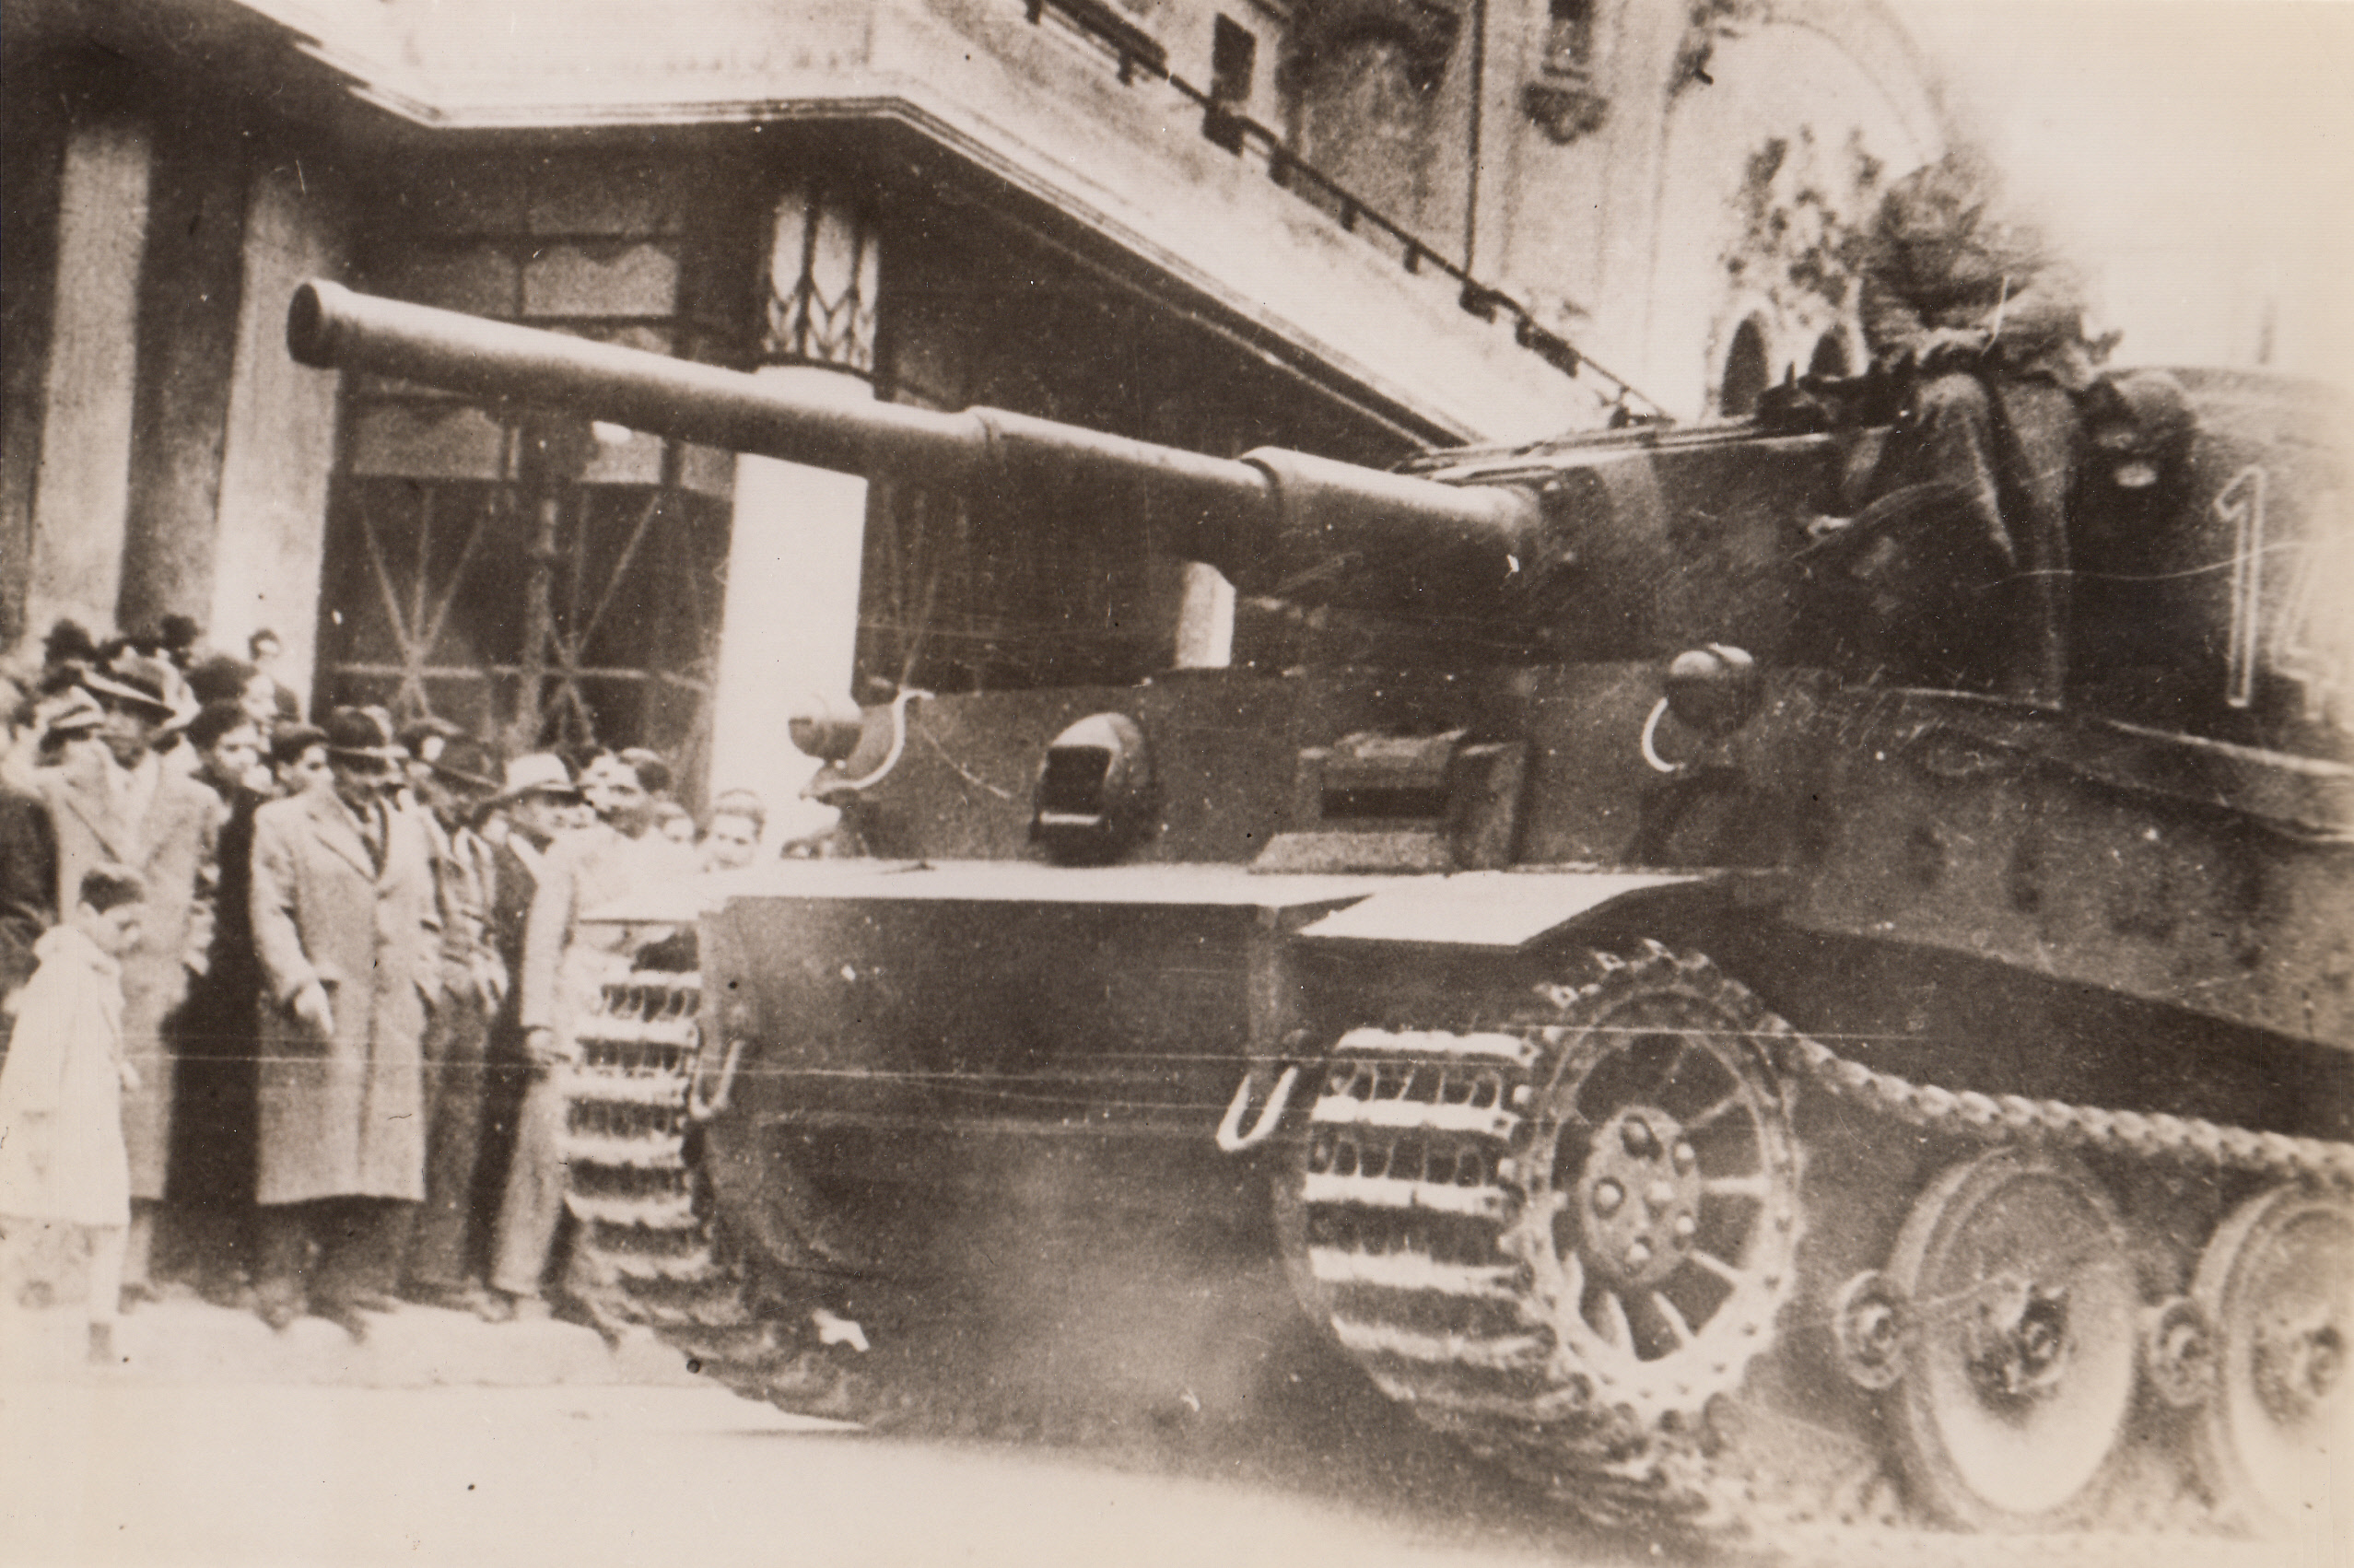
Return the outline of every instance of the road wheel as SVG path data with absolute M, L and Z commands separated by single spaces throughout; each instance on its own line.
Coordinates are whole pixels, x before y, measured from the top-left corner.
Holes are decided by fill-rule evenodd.
M 2344 1439 L 2354 1407 L 2347 1364 L 2354 1320 L 2354 1209 L 2344 1197 L 2292 1185 L 2275 1188 L 2244 1203 L 2220 1225 L 2203 1252 L 2191 1293 L 2213 1328 L 2217 1379 L 2197 1417 L 2196 1448 L 2202 1475 L 2219 1502 L 2243 1509 L 2261 1527 L 2277 1528 L 2303 1523 L 2311 1508 L 2328 1505 L 2331 1445 Z
M 1739 1387 L 1751 1362 L 1774 1347 L 1775 1316 L 1794 1292 L 1800 1162 L 1771 1046 L 1788 1028 L 1704 959 L 1653 947 L 1633 961 L 1598 954 L 1571 979 L 1540 988 L 1539 1007 L 1505 1000 L 1493 1025 L 1455 1030 L 1354 1028 L 1336 1042 L 1297 1156 L 1276 1199 L 1277 1228 L 1298 1299 L 1390 1398 L 1579 1512 L 1611 1527 L 1682 1526 L 1712 1507 L 1704 1437 L 1709 1401 Z
M 2126 1230 L 2107 1196 L 2082 1165 L 2049 1153 L 2005 1148 L 1950 1167 L 1917 1199 L 1900 1234 L 1886 1276 L 1906 1305 L 1904 1368 L 1890 1405 L 1896 1445 L 1916 1500 L 1949 1522 L 1983 1529 L 2039 1529 L 2072 1519 L 2092 1505 L 2120 1457 L 2122 1430 L 2134 1399 L 2139 1333 L 2137 1293 Z

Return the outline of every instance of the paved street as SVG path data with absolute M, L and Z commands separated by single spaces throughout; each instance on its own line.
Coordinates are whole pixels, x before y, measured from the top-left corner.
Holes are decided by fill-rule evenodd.
M 0 1398 L 0 1561 L 17 1564 L 533 1564 L 825 1565 L 1253 1564 L 1316 1565 L 1609 1563 L 1624 1560 L 1538 1514 L 1412 1459 L 1395 1469 L 1358 1449 L 1288 1459 L 1189 1452 L 1166 1468 L 1151 1452 L 1087 1455 L 884 1438 L 784 1415 L 679 1375 L 650 1341 L 609 1357 L 591 1334 L 551 1323 L 487 1328 L 422 1309 L 381 1319 L 369 1345 L 356 1350 L 328 1325 L 306 1320 L 282 1339 L 200 1304 L 179 1301 L 125 1320 L 131 1365 L 89 1373 L 64 1352 L 77 1324 L 60 1312 L 13 1334 Z
M 250 1387 L 116 1382 L 14 1387 L 0 1406 L 0 1523 L 6 1561 L 18 1564 L 1407 1564 L 1559 1562 L 1540 1540 L 1486 1531 L 1463 1540 L 1426 1520 L 1368 1514 L 1265 1486 L 1122 1472 L 1072 1457 L 883 1441 L 768 1411 L 709 1388 Z

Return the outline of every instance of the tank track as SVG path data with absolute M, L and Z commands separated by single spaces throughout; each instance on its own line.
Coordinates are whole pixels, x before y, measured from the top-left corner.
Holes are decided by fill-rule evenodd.
M 1333 1047 L 1287 1201 L 1301 1216 L 1286 1236 L 1300 1293 L 1376 1382 L 1426 1422 L 1606 1528 L 1717 1540 L 1785 1561 L 1996 1562 L 2028 1554 L 2065 1562 L 2273 1562 L 2269 1548 L 2226 1536 L 2238 1521 L 2186 1492 L 2159 1518 L 2094 1519 L 2088 1528 L 1985 1537 L 1952 1535 L 1910 1508 L 1884 1461 L 1838 1482 L 1795 1488 L 1725 1470 L 1709 1401 L 1740 1384 L 1749 1362 L 1775 1340 L 1774 1316 L 1791 1300 L 1787 1246 L 1764 1246 L 1763 1305 L 1733 1293 L 1702 1323 L 1678 1320 L 1667 1364 L 1692 1375 L 1675 1387 L 1616 1375 L 1558 1338 L 1528 1303 L 1544 1295 L 1524 1214 L 1543 1205 L 1548 1177 L 1523 1165 L 1550 1090 L 1537 1074 L 1563 1069 L 1564 1046 L 1614 1009 L 1648 996 L 1675 998 L 1747 1041 L 1763 1073 L 1759 1106 L 1803 1085 L 1933 1138 L 2243 1173 L 2342 1194 L 2354 1188 L 2354 1146 L 2061 1102 L 1948 1091 L 1873 1070 L 1798 1033 L 1701 957 L 1649 943 L 1632 960 L 1599 952 L 1576 983 L 1541 988 L 1542 1007 L 1496 1026 L 1457 1031 L 1353 1029 Z M 1762 1256 L 1754 1241 L 1797 1221 L 1766 1207 L 1755 1214 L 1748 1259 Z M 1630 1298 L 1657 1275 L 1630 1273 L 1618 1288 Z M 1796 1164 L 1781 1173 L 1795 1193 Z
M 564 1153 L 568 1174 L 566 1203 L 578 1226 L 570 1285 L 601 1315 L 658 1324 L 666 1287 L 689 1283 L 709 1270 L 709 1243 L 697 1215 L 685 1155 L 686 1094 L 699 1049 L 700 975 L 693 973 L 631 971 L 603 984 L 596 1011 L 575 1032 L 580 1056 L 568 1071 Z
M 1803 1085 L 1925 1134 L 1996 1146 L 2050 1147 L 2354 1189 L 2354 1147 L 2181 1118 L 1939 1089 L 1873 1070 L 1797 1033 L 1699 956 L 1651 945 L 1632 960 L 1597 953 L 1578 982 L 1545 988 L 1538 1011 L 1489 1029 L 1349 1032 L 1333 1048 L 1292 1191 L 1288 1267 L 1307 1305 L 1382 1388 L 1423 1422 L 1579 1515 L 1615 1531 L 1716 1541 L 1771 1561 L 1987 1566 L 2016 1562 L 2254 1564 L 2279 1560 L 2266 1546 L 2226 1536 L 2230 1521 L 2194 1499 L 2134 1528 L 1983 1537 L 1950 1534 L 1911 1516 L 1885 1472 L 1800 1494 L 1722 1470 L 1704 1412 L 1772 1343 L 1783 1287 L 1740 1307 L 1723 1327 L 1742 1343 L 1688 1388 L 1547 1373 L 1557 1348 L 1511 1310 L 1533 1264 L 1509 1229 L 1531 1176 L 1515 1166 L 1540 1086 L 1528 1075 L 1581 1029 L 1581 1019 L 1631 995 L 1662 990 L 1706 1004 L 1743 1040 L 1766 1104 Z M 570 1081 L 567 1145 L 577 1222 L 574 1286 L 605 1324 L 648 1328 L 734 1392 L 794 1411 L 877 1425 L 1028 1431 L 1027 1420 L 928 1405 L 812 1328 L 809 1303 L 763 1299 L 699 1195 L 689 1151 L 699 976 L 637 971 L 607 986 Z
M 567 1207 L 577 1223 L 568 1284 L 610 1338 L 634 1327 L 648 1329 L 686 1356 L 690 1367 L 744 1395 L 804 1414 L 875 1423 L 888 1422 L 898 1407 L 847 1363 L 851 1352 L 826 1345 L 819 1333 L 790 1334 L 782 1325 L 806 1317 L 808 1305 L 758 1301 L 715 1225 L 690 1157 L 690 1101 L 700 1056 L 701 976 L 696 972 L 639 969 L 604 983 L 597 1008 L 575 1033 L 580 1056 L 568 1071 L 564 1151 L 568 1171 Z

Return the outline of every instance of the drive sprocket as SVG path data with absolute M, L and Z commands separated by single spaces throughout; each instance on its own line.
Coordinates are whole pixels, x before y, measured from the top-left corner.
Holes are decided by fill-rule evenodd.
M 1787 1027 L 1704 959 L 1652 947 L 1632 961 L 1603 954 L 1496 1028 L 1461 1032 L 1352 1029 L 1338 1041 L 1283 1201 L 1304 1214 L 1291 1271 L 1315 1287 L 1306 1303 L 1388 1393 L 1587 1512 L 1620 1522 L 1634 1514 L 1696 1511 L 1706 1500 L 1680 1460 L 1711 1398 L 1738 1387 L 1751 1359 L 1772 1347 L 1774 1317 L 1793 1290 L 1799 1210 L 1799 1158 L 1769 1043 Z

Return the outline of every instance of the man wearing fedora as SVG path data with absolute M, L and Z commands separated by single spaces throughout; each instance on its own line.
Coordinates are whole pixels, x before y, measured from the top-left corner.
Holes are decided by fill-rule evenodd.
M 228 810 L 211 790 L 163 764 L 155 743 L 188 717 L 171 699 L 176 684 L 160 661 L 127 652 L 83 673 L 78 684 L 98 718 L 64 719 L 69 731 L 55 765 L 38 769 L 34 784 L 47 807 L 55 839 L 58 907 L 69 907 L 87 871 L 113 864 L 135 872 L 146 888 L 143 946 L 122 961 L 123 1040 L 139 1085 L 123 1095 L 122 1118 L 129 1161 L 131 1211 L 122 1289 L 127 1305 L 154 1297 L 152 1258 L 167 1188 L 176 1078 L 171 1017 L 185 997 L 191 978 L 209 963 L 217 839 Z
M 477 1211 L 486 1219 L 479 1261 L 486 1278 L 491 1262 L 490 1232 L 501 1204 L 515 1146 L 518 1120 L 532 1074 L 521 1017 L 520 977 L 523 961 L 526 926 L 547 855 L 567 828 L 566 814 L 584 808 L 585 802 L 566 761 L 555 753 L 533 753 L 509 760 L 485 830 L 492 848 L 486 913 L 490 940 L 509 977 L 509 986 L 492 1019 L 486 1047 L 489 1079 L 475 1188 Z M 503 1298 L 487 1297 L 477 1303 L 485 1316 L 504 1320 Z
M 332 784 L 262 806 L 255 814 L 250 911 L 264 976 L 256 1188 L 260 1237 L 257 1293 L 264 1319 L 282 1329 L 307 1307 L 364 1340 L 363 1310 L 389 1310 L 416 1205 L 424 1198 L 427 1138 L 423 1046 L 429 1005 L 440 989 L 440 931 L 431 848 L 419 813 L 392 805 L 402 755 L 380 717 L 363 709 L 341 707 L 323 724 Z
M 420 724 L 403 731 L 410 791 L 432 845 L 441 915 L 441 1000 L 428 1022 L 425 1041 L 428 1115 L 426 1197 L 408 1251 L 403 1290 L 409 1298 L 430 1305 L 472 1309 L 477 1303 L 474 1259 L 487 1249 L 487 1220 L 474 1201 L 486 1093 L 486 1045 L 491 1019 L 506 995 L 509 977 L 487 929 L 487 906 L 494 872 L 491 847 L 474 827 L 476 815 L 499 787 L 496 759 L 486 745 L 443 726 Z

